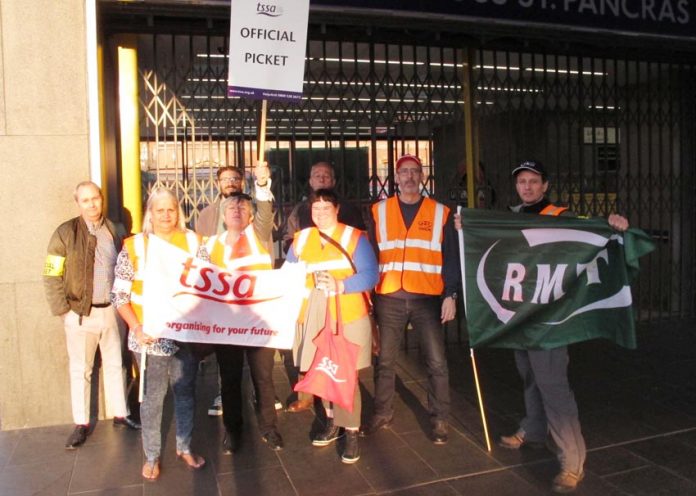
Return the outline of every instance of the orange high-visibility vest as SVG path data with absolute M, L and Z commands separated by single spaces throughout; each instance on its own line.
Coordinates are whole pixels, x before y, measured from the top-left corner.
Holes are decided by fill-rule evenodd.
M 543 215 L 558 216 L 568 209 L 567 207 L 563 207 L 554 205 L 553 204 L 549 204 L 540 211 L 540 215 Z
M 143 279 L 145 271 L 145 260 L 147 249 L 148 234 L 139 233 L 124 240 L 124 246 L 127 252 L 134 271 L 134 278 L 131 284 L 130 298 L 130 302 L 139 322 L 143 322 L 143 312 L 142 308 L 143 300 Z M 173 245 L 188 252 L 193 256 L 196 256 L 201 240 L 200 236 L 191 231 L 186 232 L 176 231 L 172 236 L 169 242 Z
M 293 250 L 298 259 L 307 263 L 306 292 L 298 321 L 303 323 L 310 291 L 315 287 L 314 283 L 313 272 L 320 271 L 327 271 L 335 278 L 339 280 L 345 279 L 354 274 L 351 264 L 344 254 L 334 245 L 328 242 L 322 245 L 322 240 L 319 231 L 315 226 L 301 230 L 294 235 Z M 363 293 L 339 294 L 342 322 L 348 323 L 364 317 L 368 311 Z M 362 231 L 346 225 L 339 222 L 330 237 L 342 246 L 352 259 L 358 244 Z M 328 301 L 332 319 L 336 321 L 336 306 L 334 294 L 330 293 Z
M 228 232 L 226 231 L 218 235 L 211 236 L 206 242 L 206 246 L 212 263 L 230 270 L 269 270 L 273 268 L 273 263 L 270 255 L 264 243 L 260 242 L 256 234 L 253 224 L 249 224 L 242 232 L 232 246 L 226 245 L 225 240 Z
M 390 294 L 402 289 L 412 293 L 431 295 L 441 295 L 444 289 L 444 283 L 442 277 L 442 245 L 444 237 L 444 228 L 449 212 L 449 208 L 429 198 L 424 198 L 418 211 L 409 229 L 405 226 L 399 203 L 398 197 L 394 196 L 372 206 L 372 213 L 375 223 L 375 233 L 379 250 L 379 264 L 380 278 L 376 288 L 377 294 Z

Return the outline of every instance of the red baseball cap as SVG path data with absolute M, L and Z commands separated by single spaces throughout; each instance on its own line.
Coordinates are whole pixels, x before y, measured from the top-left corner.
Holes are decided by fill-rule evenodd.
M 405 154 L 398 158 L 395 165 L 395 170 L 398 171 L 401 165 L 402 165 L 406 162 L 410 161 L 415 162 L 418 166 L 422 168 L 422 162 L 417 156 L 409 154 Z

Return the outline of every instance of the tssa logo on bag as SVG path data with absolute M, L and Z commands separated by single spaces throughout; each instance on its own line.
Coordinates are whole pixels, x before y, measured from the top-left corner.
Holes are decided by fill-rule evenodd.
M 346 379 L 340 379 L 335 375 L 338 373 L 339 365 L 333 362 L 329 357 L 326 356 L 322 358 L 320 363 L 316 366 L 316 370 L 323 372 L 334 382 L 341 383 L 346 382 Z

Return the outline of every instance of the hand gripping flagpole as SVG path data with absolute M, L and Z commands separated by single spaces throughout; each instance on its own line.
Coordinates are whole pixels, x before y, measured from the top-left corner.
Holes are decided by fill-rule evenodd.
M 491 446 L 485 412 L 476 364 L 474 349 L 470 347 L 470 354 L 480 412 L 486 445 L 488 452 L 491 452 Z M 458 236 L 460 256 L 460 265 L 465 315 L 468 316 L 467 303 L 466 281 L 465 274 L 465 260 L 464 241 L 463 228 L 458 231 Z M 461 206 L 457 206 L 457 212 L 461 219 L 462 211 Z

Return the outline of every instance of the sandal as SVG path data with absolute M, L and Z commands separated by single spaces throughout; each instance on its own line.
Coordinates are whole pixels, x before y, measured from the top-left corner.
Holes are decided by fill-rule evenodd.
M 159 478 L 160 474 L 160 466 L 158 459 L 151 462 L 147 460 L 142 469 L 142 477 L 148 481 L 153 482 Z
M 189 469 L 196 470 L 201 469 L 205 465 L 206 461 L 202 456 L 188 452 L 177 452 L 177 457 L 187 465 Z

